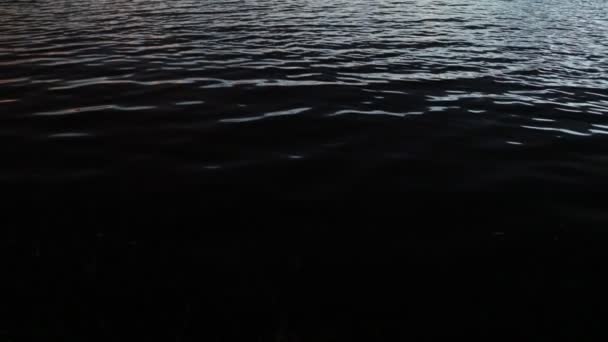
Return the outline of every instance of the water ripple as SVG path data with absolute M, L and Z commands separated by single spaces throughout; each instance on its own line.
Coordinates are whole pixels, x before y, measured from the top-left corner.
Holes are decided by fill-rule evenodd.
M 578 1 L 550 0 L 474 1 L 389 0 L 378 2 L 359 0 L 159 1 L 86 0 L 75 3 L 44 0 L 29 2 L 0 2 L 0 102 L 1 138 L 29 152 L 41 150 L 48 158 L 35 161 L 14 157 L 2 178 L 21 177 L 23 167 L 39 175 L 48 171 L 79 174 L 95 166 L 100 170 L 123 170 L 137 164 L 145 169 L 169 165 L 170 170 L 214 170 L 219 173 L 246 165 L 301 165 L 319 160 L 360 159 L 351 169 L 379 164 L 378 159 L 429 162 L 429 150 L 438 164 L 453 162 L 455 173 L 480 180 L 483 160 L 504 168 L 487 167 L 498 173 L 529 167 L 529 175 L 539 174 L 528 162 L 537 150 L 563 144 L 581 154 L 579 161 L 594 159 L 608 130 L 608 4 L 602 0 Z M 588 175 L 602 174 L 599 163 L 589 164 Z M 400 171 L 387 178 L 402 185 Z

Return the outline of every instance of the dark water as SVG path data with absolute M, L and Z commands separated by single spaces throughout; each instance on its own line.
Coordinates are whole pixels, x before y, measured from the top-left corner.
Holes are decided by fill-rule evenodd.
M 71 184 L 77 182 L 112 184 L 119 180 L 166 186 L 175 184 L 232 184 L 233 188 L 250 187 L 293 197 L 338 194 L 354 189 L 494 190 L 519 186 L 536 191 L 548 187 L 605 189 L 608 98 L 608 9 L 604 1 L 331 1 L 6 1 L 0 7 L 1 140 L 4 151 L 1 181 Z
M 0 181 L 3 194 L 2 227 L 8 214 L 16 214 L 17 234 L 3 227 L 0 335 L 12 341 L 138 341 L 156 337 L 166 341 L 390 341 L 482 337 L 488 340 L 549 340 L 553 337 L 587 338 L 603 331 L 602 272 L 605 268 L 608 174 L 608 2 L 601 0 L 415 0 L 411 1 L 317 0 L 169 0 L 165 1 L 89 0 L 0 0 Z M 264 201 L 267 196 L 296 200 L 279 207 Z M 281 229 L 279 234 L 267 230 L 270 216 Z M 233 231 L 225 227 L 226 220 L 240 227 Z M 221 199 L 219 206 L 207 207 L 214 199 Z

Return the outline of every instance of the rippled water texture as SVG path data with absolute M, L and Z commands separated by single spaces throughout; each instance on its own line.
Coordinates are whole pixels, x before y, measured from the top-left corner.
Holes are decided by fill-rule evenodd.
M 332 0 L 240 1 L 157 0 L 0 1 L 0 137 L 3 154 L 2 181 L 13 183 L 112 182 L 122 180 L 162 186 L 177 183 L 259 188 L 295 197 L 305 194 L 315 196 L 361 189 L 400 191 L 410 189 L 573 189 L 582 188 L 605 189 L 608 157 L 608 3 L 604 1 L 495 0 L 397 1 Z

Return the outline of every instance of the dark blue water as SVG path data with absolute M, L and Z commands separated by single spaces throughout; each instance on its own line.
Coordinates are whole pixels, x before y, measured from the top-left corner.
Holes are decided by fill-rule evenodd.
M 2 215 L 0 337 L 13 341 L 132 341 L 160 338 L 164 341 L 415 341 L 481 337 L 485 340 L 586 339 L 603 331 L 601 298 L 608 216 L 605 203 L 608 177 L 608 3 L 603 0 L 415 0 L 411 1 L 317 0 L 135 0 L 0 0 L 0 189 L 3 195 Z M 290 202 L 267 202 L 268 196 Z

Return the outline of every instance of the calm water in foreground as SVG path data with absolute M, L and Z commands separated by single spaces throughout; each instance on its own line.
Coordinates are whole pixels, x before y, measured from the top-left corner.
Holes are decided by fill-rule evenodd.
M 605 329 L 600 301 L 608 284 L 600 282 L 608 239 L 588 238 L 576 223 L 608 223 L 603 197 L 608 188 L 608 7 L 605 0 L 346 0 L 56 0 L 0 1 L 0 189 L 7 200 L 6 188 L 15 189 L 40 205 L 13 205 L 44 234 L 0 239 L 1 286 L 0 337 L 13 341 L 138 341 L 156 337 L 166 341 L 421 341 L 480 336 L 487 340 L 552 340 L 549 336 L 584 340 Z M 243 208 L 263 202 L 261 194 L 294 199 L 363 199 L 380 206 L 391 202 L 394 228 L 428 234 L 417 239 L 400 238 L 378 228 L 381 215 L 369 214 L 361 234 L 344 222 L 355 214 L 367 213 L 365 204 L 309 225 L 291 217 L 279 218 L 283 235 L 266 234 L 266 215 L 278 218 L 276 207 L 263 206 L 255 219 L 234 214 L 235 202 L 244 193 L 253 194 Z M 192 203 L 179 191 L 229 199 L 219 219 L 234 218 L 247 233 L 213 235 L 207 206 L 186 218 L 172 211 Z M 109 195 L 115 209 L 87 203 L 103 190 L 178 190 L 157 206 Z M 516 235 L 504 227 L 532 231 L 544 224 L 557 232 Z M 442 218 L 451 235 L 442 235 L 428 222 Z M 476 194 L 474 201 L 438 193 L 444 190 Z M 474 219 L 489 230 L 474 237 L 469 222 Z M 191 225 L 187 239 L 171 239 L 170 234 Z M 148 238 L 150 222 L 163 227 L 157 239 Z M 5 215 L 14 212 L 1 205 L 3 238 Z M 67 224 L 76 228 L 65 235 L 58 234 Z M 500 199 L 481 207 L 487 196 Z M 133 233 L 139 222 L 146 233 Z M 299 211 L 307 217 L 315 206 Z M 513 203 L 521 204 L 522 211 L 513 211 Z M 331 202 L 325 213 L 336 213 Z

